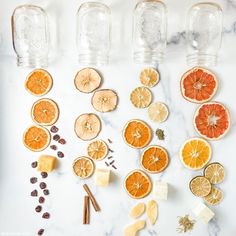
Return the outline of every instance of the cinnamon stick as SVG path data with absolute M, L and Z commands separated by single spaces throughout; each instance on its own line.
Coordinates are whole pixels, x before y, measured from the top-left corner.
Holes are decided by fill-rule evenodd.
M 89 196 L 86 196 L 86 200 L 87 204 L 86 203 L 87 210 L 86 219 L 86 223 L 89 224 L 90 222 L 90 206 L 89 201 L 90 203 L 89 198 Z
M 84 200 L 83 215 L 83 224 L 87 224 L 87 212 L 88 206 L 87 208 L 88 202 L 88 196 L 84 196 Z
M 100 211 L 100 208 L 94 197 L 89 188 L 86 183 L 85 185 L 84 183 L 83 187 L 87 193 L 90 199 L 95 210 L 96 211 Z

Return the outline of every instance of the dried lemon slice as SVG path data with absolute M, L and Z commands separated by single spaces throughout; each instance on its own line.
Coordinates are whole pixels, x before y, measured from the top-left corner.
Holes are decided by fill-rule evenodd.
M 154 103 L 153 103 L 149 106 L 148 111 L 149 118 L 153 121 L 160 123 L 165 121 L 167 118 L 169 114 L 168 108 L 167 107 L 164 103 L 158 102 Z
M 75 83 L 76 88 L 81 92 L 86 93 L 90 93 L 92 92 L 100 86 L 101 82 L 101 77 L 98 72 L 94 69 L 90 68 L 85 68 L 81 70 L 76 74 L 74 83 Z
M 105 158 L 107 156 L 108 150 L 107 144 L 103 141 L 101 140 L 97 140 L 92 142 L 88 145 L 87 151 L 89 156 L 90 157 L 95 160 L 101 160 Z
M 98 116 L 92 113 L 85 113 L 87 114 L 83 114 L 78 117 L 75 122 L 75 132 L 80 139 L 85 140 L 90 140 L 95 138 L 100 133 L 101 127 L 101 122 Z
M 117 93 L 110 89 L 102 89 L 100 90 L 95 92 L 92 98 L 92 105 L 94 108 L 96 110 L 100 112 L 107 112 L 112 111 L 116 108 L 118 101 Z
M 82 156 L 74 160 L 73 167 L 73 169 L 74 173 L 82 179 L 84 179 L 89 177 L 93 174 L 94 170 L 94 164 L 92 160 L 86 157 Z
M 143 70 L 142 70 L 140 74 L 140 82 L 145 86 L 152 87 L 156 85 L 159 81 L 159 74 L 155 69 L 151 68 L 147 68 Z
M 190 181 L 190 189 L 192 193 L 196 196 L 200 197 L 204 197 L 208 195 L 211 191 L 212 186 L 208 179 L 202 176 L 198 176 L 194 178 Z
M 133 90 L 130 95 L 130 99 L 133 105 L 138 108 L 145 108 L 149 106 L 152 100 L 152 95 L 151 91 L 147 88 L 142 86 L 143 87 L 138 87 Z
M 220 183 L 224 180 L 225 174 L 224 168 L 220 163 L 214 162 L 216 163 L 212 163 L 207 166 L 204 170 L 204 175 L 212 184 L 216 184 Z
M 204 197 L 204 199 L 208 204 L 213 205 L 217 205 L 222 201 L 223 197 L 223 192 L 217 188 L 216 187 L 212 187 L 212 189 L 210 193 L 209 195 L 208 193 L 208 195 Z

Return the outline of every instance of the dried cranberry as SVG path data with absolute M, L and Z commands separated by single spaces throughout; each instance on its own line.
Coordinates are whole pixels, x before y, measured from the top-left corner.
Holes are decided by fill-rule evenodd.
M 34 196 L 38 196 L 38 191 L 37 190 L 33 190 L 31 193 L 31 196 L 36 197 Z
M 53 136 L 53 140 L 58 141 L 60 138 L 61 137 L 57 134 Z
M 52 145 L 49 147 L 53 150 L 57 150 L 57 146 L 56 145 Z
M 30 177 L 30 183 L 34 184 L 35 183 L 37 182 L 37 178 L 36 177 L 32 177 L 31 179 Z
M 39 236 L 43 235 L 44 231 L 44 229 L 40 229 L 38 232 L 38 234 Z
M 43 191 L 44 195 L 49 195 L 49 190 L 48 189 L 44 189 Z
M 58 142 L 63 145 L 66 144 L 66 140 L 62 138 L 58 141 Z
M 39 198 L 39 203 L 41 203 L 41 204 L 45 202 L 45 198 L 41 196 Z
M 50 130 L 52 133 L 57 133 L 59 129 L 58 127 L 54 126 L 52 126 Z
M 43 178 L 47 178 L 48 175 L 47 172 L 41 172 L 42 179 Z
M 60 151 L 59 152 L 58 150 L 57 155 L 59 158 L 63 158 L 64 157 L 64 153 Z
M 34 162 L 32 162 L 31 165 L 32 168 L 36 168 L 38 164 L 38 162 L 36 161 Z
M 42 208 L 43 207 L 39 205 L 35 207 L 35 211 L 39 213 L 40 211 L 41 213 Z
M 49 219 L 50 218 L 50 214 L 48 212 L 44 212 L 46 213 L 43 213 L 42 218 Z
M 45 189 L 47 187 L 46 183 L 42 182 L 41 182 L 39 186 L 40 186 L 41 189 Z

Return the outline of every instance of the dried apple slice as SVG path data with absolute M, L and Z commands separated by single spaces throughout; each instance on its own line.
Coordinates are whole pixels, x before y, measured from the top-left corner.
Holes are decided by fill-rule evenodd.
M 136 222 L 126 227 L 124 231 L 124 236 L 137 236 L 138 232 L 139 231 L 145 227 L 146 223 L 144 220 L 137 220 Z
M 90 68 L 85 68 L 81 70 L 76 74 L 74 83 L 75 83 L 76 88 L 81 92 L 86 93 L 90 93 L 92 92 L 100 86 L 101 82 L 101 77 L 98 72 L 94 69 Z
M 75 132 L 80 139 L 85 140 L 91 140 L 98 136 L 99 132 L 100 134 L 101 126 L 101 122 L 98 116 L 92 113 L 86 113 L 81 115 L 76 119 L 75 124 Z
M 94 108 L 96 110 L 100 112 L 106 112 L 113 111 L 116 107 L 118 102 L 118 98 L 116 92 L 110 89 L 102 89 L 95 92 L 92 98 L 92 105 Z
M 156 201 L 154 200 L 150 200 L 147 204 L 146 211 L 148 218 L 151 224 L 154 225 L 157 219 L 158 213 L 158 206 Z
M 134 206 L 131 210 L 130 215 L 131 218 L 137 218 L 139 217 L 144 213 L 145 209 L 145 204 L 143 203 L 138 203 L 138 204 Z

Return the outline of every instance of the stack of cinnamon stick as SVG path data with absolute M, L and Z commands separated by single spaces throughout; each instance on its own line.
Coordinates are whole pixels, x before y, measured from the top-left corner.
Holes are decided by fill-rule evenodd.
M 94 197 L 89 188 L 85 183 L 83 186 L 84 189 L 88 195 L 84 196 L 84 201 L 83 218 L 83 224 L 89 224 L 90 222 L 90 200 L 95 210 L 96 211 L 100 211 L 100 208 Z

